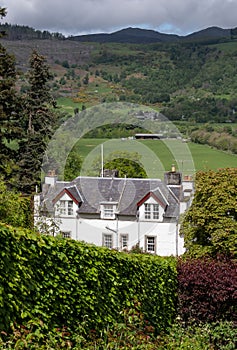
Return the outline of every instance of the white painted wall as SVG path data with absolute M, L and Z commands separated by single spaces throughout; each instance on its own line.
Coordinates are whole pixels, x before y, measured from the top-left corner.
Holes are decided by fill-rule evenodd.
M 157 236 L 156 254 L 164 256 L 176 255 L 177 250 L 179 255 L 184 253 L 183 243 L 183 239 L 179 237 L 177 242 L 177 227 L 176 222 L 170 223 L 160 223 L 148 221 L 149 222 L 141 221 L 143 222 L 133 221 L 120 221 L 112 220 L 75 218 L 64 218 L 60 226 L 61 231 L 66 232 L 70 231 L 73 239 L 83 241 L 94 244 L 98 246 L 102 246 L 103 234 L 112 234 L 113 240 L 113 247 L 115 248 L 120 247 L 120 234 L 128 234 L 128 249 L 130 249 L 140 241 L 140 247 L 145 249 L 145 236 Z
M 100 219 L 77 217 L 77 205 L 73 202 L 73 215 L 61 215 L 56 211 L 55 219 L 60 228 L 60 232 L 70 232 L 72 239 L 83 241 L 94 244 L 98 246 L 102 246 L 103 238 L 103 234 L 113 234 L 113 247 L 115 248 L 120 247 L 120 234 L 128 234 L 128 249 L 130 249 L 139 242 L 141 248 L 145 249 L 145 236 L 156 236 L 156 254 L 163 256 L 180 255 L 184 253 L 184 240 L 178 234 L 179 227 L 174 218 L 173 222 L 167 223 L 163 223 L 163 218 L 164 208 L 160 207 L 159 221 L 145 220 L 144 217 L 144 203 L 140 208 L 139 221 L 135 218 L 129 218 L 123 217 L 122 220 Z M 38 209 L 39 201 L 39 196 L 35 196 L 35 223 L 37 220 Z M 153 197 L 151 197 L 145 202 L 153 204 L 157 203 Z M 59 200 L 72 200 L 66 193 Z M 181 212 L 183 212 L 187 204 L 185 202 L 181 207 Z M 56 202 L 55 209 L 57 206 Z

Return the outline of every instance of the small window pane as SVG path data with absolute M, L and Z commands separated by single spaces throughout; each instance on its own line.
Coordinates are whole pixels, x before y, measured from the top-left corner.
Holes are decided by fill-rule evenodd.
M 59 208 L 60 214 L 66 215 L 66 201 L 60 201 Z
M 151 217 L 151 205 L 146 203 L 145 204 L 145 219 L 150 219 Z
M 73 201 L 68 201 L 68 215 L 73 215 Z
M 153 204 L 153 219 L 159 219 L 159 205 L 157 204 Z

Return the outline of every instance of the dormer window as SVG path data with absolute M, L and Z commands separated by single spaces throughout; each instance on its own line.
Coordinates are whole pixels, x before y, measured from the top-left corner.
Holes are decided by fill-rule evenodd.
M 71 200 L 60 200 L 59 203 L 59 213 L 62 215 L 66 215 L 70 216 L 73 215 L 73 201 Z
M 103 208 L 103 212 L 104 218 L 113 218 L 114 216 L 114 206 L 112 205 L 104 205 Z
M 158 220 L 159 218 L 159 204 L 144 203 L 146 204 L 144 204 L 145 210 L 145 219 L 148 220 Z
M 117 203 L 104 203 L 100 205 L 101 218 L 104 219 L 115 219 L 116 215 L 117 205 Z

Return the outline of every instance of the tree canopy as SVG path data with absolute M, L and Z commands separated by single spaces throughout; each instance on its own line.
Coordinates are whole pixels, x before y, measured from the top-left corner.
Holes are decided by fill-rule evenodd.
M 21 104 L 15 88 L 16 77 L 15 64 L 15 59 L 13 55 L 9 54 L 0 42 L 0 125 L 1 123 L 0 132 L 0 170 L 6 179 L 13 177 L 13 171 L 15 168 L 14 160 L 16 153 L 14 148 L 11 144 L 15 139 L 19 137 L 21 130 L 19 123 L 21 112 Z M 6 14 L 5 8 L 0 8 L 0 17 L 4 17 Z M 4 36 L 4 32 L 0 32 L 0 38 Z
M 228 168 L 226 169 L 219 169 L 218 171 L 198 172 L 196 176 L 196 190 L 194 199 L 190 208 L 184 217 L 181 227 L 181 232 L 184 236 L 185 246 L 187 250 L 187 254 L 191 256 L 201 256 L 206 254 L 215 256 L 221 254 L 237 257 L 237 203 L 236 199 L 237 177 L 237 168 Z
M 11 225 L 15 227 L 26 227 L 24 228 L 30 227 L 32 223 L 31 221 L 30 202 L 29 198 L 24 197 L 18 193 L 17 193 L 12 190 L 8 190 L 6 185 L 4 181 L 0 177 L 0 218 L 1 222 Z
M 104 160 L 104 169 L 117 170 L 119 177 L 136 178 L 146 178 L 147 176 L 145 171 L 141 162 L 141 156 L 138 152 L 120 151 L 112 151 Z M 93 165 L 93 169 L 98 175 L 101 171 L 101 160 L 98 156 L 94 161 Z
M 47 65 L 44 57 L 33 50 L 30 60 L 30 69 L 28 74 L 29 88 L 26 95 L 24 97 L 24 117 L 22 121 L 23 134 L 20 142 L 19 177 L 19 188 L 25 193 L 31 194 L 34 191 L 35 185 L 39 183 L 40 177 L 41 166 L 44 152 L 55 127 L 56 119 L 55 115 L 52 111 L 54 103 L 49 90 L 48 81 L 51 76 L 48 65 Z

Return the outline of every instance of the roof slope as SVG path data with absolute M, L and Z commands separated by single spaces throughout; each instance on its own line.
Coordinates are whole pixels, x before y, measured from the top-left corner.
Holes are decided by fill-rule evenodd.
M 93 214 L 100 213 L 100 204 L 105 203 L 117 203 L 118 207 L 118 211 L 120 215 L 136 216 L 138 203 L 150 193 L 153 193 L 154 195 L 163 206 L 168 208 L 165 214 L 166 217 L 175 217 L 178 212 L 178 197 L 159 179 L 142 179 L 95 177 L 79 177 L 71 182 L 57 182 L 55 186 L 49 188 L 47 193 L 43 194 L 48 208 L 53 212 L 53 202 L 57 201 L 64 192 L 65 194 L 65 189 L 74 197 L 80 205 L 79 206 L 78 213 Z

